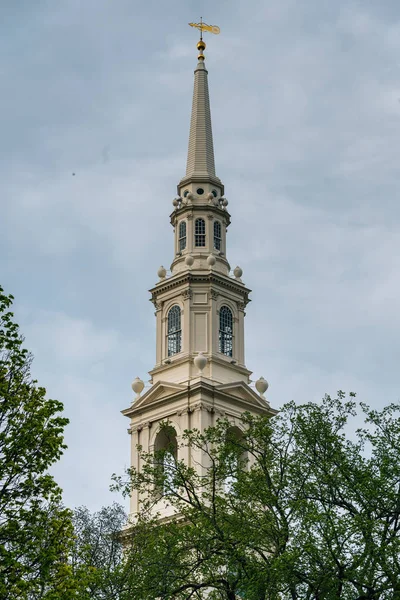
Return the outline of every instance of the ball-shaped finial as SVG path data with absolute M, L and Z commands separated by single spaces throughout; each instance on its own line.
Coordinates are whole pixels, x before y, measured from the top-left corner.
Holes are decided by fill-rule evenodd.
M 190 267 L 193 265 L 194 261 L 194 260 L 193 256 L 189 255 L 187 257 L 186 255 L 185 261 L 186 265 Z
M 176 198 L 174 198 L 172 202 L 172 203 L 174 207 L 178 207 L 179 203 L 178 199 Z
M 160 266 L 160 267 L 157 272 L 158 277 L 161 279 L 165 279 L 167 271 L 166 270 L 163 266 Z
M 222 203 L 224 207 L 227 207 L 228 205 L 228 200 L 225 198 L 223 198 Z
M 207 263 L 209 267 L 215 266 L 216 260 L 215 256 L 211 254 L 207 258 Z
M 233 272 L 236 279 L 240 279 L 243 273 L 242 269 L 238 266 L 237 265 Z
M 206 43 L 202 40 L 200 40 L 197 44 L 197 49 L 200 51 L 204 51 L 206 47 Z
M 208 360 L 207 357 L 204 356 L 202 352 L 198 352 L 200 353 L 194 358 L 194 365 L 198 368 L 199 372 L 200 375 L 204 369 L 206 365 Z
M 264 395 L 267 390 L 269 386 L 268 382 L 262 377 L 261 377 L 255 382 L 255 386 L 260 395 L 260 396 L 264 398 Z
M 136 397 L 138 398 L 143 390 L 144 388 L 144 382 L 138 377 L 136 377 L 133 381 L 131 385 L 132 389 L 136 394 L 137 395 Z

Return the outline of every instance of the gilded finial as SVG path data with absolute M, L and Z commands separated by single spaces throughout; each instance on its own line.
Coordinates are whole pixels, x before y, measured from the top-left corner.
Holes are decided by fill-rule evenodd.
M 202 16 L 200 23 L 189 23 L 190 26 L 196 28 L 200 30 L 200 40 L 197 45 L 197 48 L 199 52 L 198 59 L 203 61 L 205 57 L 203 53 L 206 47 L 206 45 L 203 39 L 203 32 L 207 32 L 215 34 L 220 34 L 220 27 L 213 25 L 208 25 L 202 21 Z

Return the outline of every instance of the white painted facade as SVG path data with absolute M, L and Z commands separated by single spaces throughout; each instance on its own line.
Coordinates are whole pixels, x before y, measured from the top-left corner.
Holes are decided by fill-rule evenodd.
M 242 272 L 237 266 L 232 274 L 227 258 L 227 243 L 226 234 L 230 221 L 223 185 L 215 173 L 215 169 L 207 75 L 203 53 L 206 44 L 199 42 L 199 60 L 196 66 L 186 175 L 178 185 L 178 197 L 173 201 L 174 209 L 169 220 L 174 230 L 173 247 L 173 259 L 169 275 L 163 267 L 158 270 L 159 280 L 150 291 L 155 310 L 156 326 L 156 364 L 150 372 L 152 387 L 133 401 L 132 405 L 121 413 L 130 418 L 131 452 L 131 465 L 140 470 L 141 465 L 137 445 L 149 452 L 154 452 L 160 439 L 160 422 L 168 420 L 175 431 L 179 457 L 197 468 L 206 468 L 203 457 L 186 447 L 179 448 L 183 430 L 196 428 L 201 431 L 214 424 L 218 418 L 225 417 L 240 428 L 240 415 L 246 411 L 256 414 L 276 415 L 265 398 L 250 386 L 250 372 L 245 365 L 244 322 L 250 291 L 241 280 Z M 171 333 L 171 309 L 180 314 L 180 329 L 175 333 Z M 131 500 L 131 519 L 138 512 L 140 499 L 134 491 Z M 221 310 L 232 317 L 231 326 L 221 327 Z M 166 518 L 171 513 L 167 505 L 161 498 L 157 508 Z M 195 359 L 203 354 L 208 361 L 200 372 Z M 257 387 L 263 392 L 267 384 L 259 380 Z M 136 382 L 135 390 L 140 392 L 144 384 Z

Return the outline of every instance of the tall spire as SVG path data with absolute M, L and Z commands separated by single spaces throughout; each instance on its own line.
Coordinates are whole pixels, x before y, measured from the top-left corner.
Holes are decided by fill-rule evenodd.
M 221 185 L 220 179 L 216 178 L 210 106 L 208 84 L 208 72 L 204 63 L 205 58 L 203 53 L 206 47 L 205 43 L 201 38 L 197 45 L 199 53 L 197 66 L 194 72 L 194 85 L 188 151 L 186 171 L 186 176 L 182 179 L 181 184 L 191 181 L 208 181 Z
M 201 40 L 197 45 L 199 52 L 199 58 L 197 67 L 195 73 L 189 142 L 186 173 L 187 177 L 193 176 L 210 175 L 215 176 L 215 168 L 213 144 L 210 106 L 208 84 L 208 72 L 205 67 L 203 50 L 205 49 L 205 42 Z

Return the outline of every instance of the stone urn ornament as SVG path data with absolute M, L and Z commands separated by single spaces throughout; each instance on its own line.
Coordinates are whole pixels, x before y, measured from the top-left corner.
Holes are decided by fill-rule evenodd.
M 210 254 L 207 258 L 207 263 L 210 268 L 212 268 L 216 263 L 216 259 L 214 255 Z
M 267 390 L 269 386 L 268 382 L 262 377 L 261 377 L 255 382 L 255 386 L 257 390 L 261 397 L 261 398 L 265 399 L 264 395 Z
M 240 281 L 241 279 L 242 273 L 243 275 L 243 270 L 238 266 L 234 269 L 233 273 L 236 279 Z
M 194 364 L 197 368 L 199 371 L 199 375 L 202 375 L 202 373 L 208 361 L 207 357 L 201 352 L 199 352 L 199 353 L 194 359 Z
M 167 270 L 163 267 L 165 266 L 160 266 L 157 272 L 157 274 L 160 279 L 160 280 L 164 280 L 166 277 Z
M 131 385 L 132 390 L 133 390 L 136 395 L 135 400 L 137 400 L 140 396 L 143 390 L 145 385 L 143 381 L 138 377 L 136 377 L 133 381 Z
M 187 255 L 185 259 L 185 263 L 188 267 L 192 267 L 194 263 L 194 259 L 193 256 L 189 255 Z

